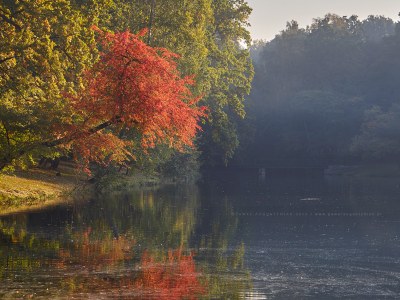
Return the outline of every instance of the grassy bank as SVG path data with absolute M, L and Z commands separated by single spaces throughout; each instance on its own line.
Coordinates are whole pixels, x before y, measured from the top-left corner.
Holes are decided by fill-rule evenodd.
M 99 177 L 94 184 L 89 183 L 87 175 L 81 174 L 77 174 L 73 166 L 62 164 L 57 171 L 36 168 L 25 171 L 19 171 L 9 175 L 4 174 L 0 174 L 0 216 L 8 214 L 30 210 L 35 210 L 62 203 L 78 199 L 84 199 L 89 197 L 96 192 L 101 193 L 112 191 L 121 191 L 136 188 L 153 188 L 162 184 L 170 183 L 169 181 L 161 180 L 159 176 L 140 173 L 136 172 L 128 176 L 116 173 L 112 173 Z M 57 176 L 58 171 L 61 173 Z
M 38 209 L 68 201 L 75 197 L 78 193 L 82 195 L 82 191 L 88 192 L 88 186 L 84 184 L 83 177 L 75 175 L 72 169 L 70 170 L 65 169 L 61 171 L 61 176 L 57 176 L 55 171 L 35 169 L 24 171 L 19 171 L 9 175 L 4 174 L 0 174 L 0 215 L 8 214 L 28 210 L 33 210 Z

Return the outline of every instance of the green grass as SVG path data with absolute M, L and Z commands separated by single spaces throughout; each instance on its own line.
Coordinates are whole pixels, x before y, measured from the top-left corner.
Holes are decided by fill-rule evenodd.
M 40 209 L 52 205 L 67 201 L 72 198 L 74 192 L 78 185 L 82 184 L 81 180 L 71 172 L 67 173 L 63 171 L 62 176 L 56 176 L 55 172 L 46 170 L 34 169 L 33 170 L 21 171 L 11 175 L 0 174 L 0 215 L 3 215 L 27 210 Z
M 33 169 L 25 171 L 18 171 L 11 175 L 0 174 L 0 215 L 4 215 L 29 210 L 35 210 L 81 198 L 82 199 L 88 198 L 95 188 L 97 192 L 121 191 L 137 188 L 152 189 L 158 185 L 170 183 L 161 179 L 155 175 L 142 174 L 138 172 L 129 176 L 118 174 L 111 174 L 102 178 L 94 185 L 87 185 L 87 176 L 82 174 L 76 174 L 74 166 L 60 165 L 61 176 L 57 176 L 55 171 L 39 169 Z

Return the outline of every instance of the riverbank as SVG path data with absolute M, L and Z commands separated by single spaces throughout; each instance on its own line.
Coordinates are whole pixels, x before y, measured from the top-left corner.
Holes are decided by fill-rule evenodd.
M 18 171 L 12 174 L 0 174 L 0 216 L 3 215 L 25 211 L 42 209 L 46 207 L 63 203 L 79 199 L 88 199 L 94 192 L 105 193 L 109 191 L 122 191 L 137 188 L 142 188 L 153 189 L 161 185 L 170 184 L 176 184 L 176 181 L 169 178 L 163 178 L 156 174 L 151 175 L 142 173 L 137 171 L 129 175 L 114 173 L 104 176 L 98 179 L 95 184 L 89 183 L 87 175 L 81 173 L 77 173 L 75 168 L 71 165 L 65 163 L 60 165 L 60 171 L 36 168 L 24 171 Z M 373 165 L 341 166 L 331 166 L 325 170 L 324 175 L 329 176 L 360 177 L 400 177 L 400 168 L 395 164 L 377 164 Z
M 85 174 L 78 173 L 74 167 L 62 163 L 57 171 L 45 169 L 35 168 L 23 171 L 18 171 L 11 174 L 0 174 L 0 216 L 19 212 L 43 209 L 43 208 L 80 199 L 86 199 L 92 196 L 95 192 L 100 193 L 104 193 L 110 191 L 117 191 L 128 190 L 134 188 L 153 188 L 163 184 L 172 183 L 167 180 L 161 180 L 159 176 L 146 174 L 138 172 L 128 176 L 123 174 L 113 173 L 109 174 L 97 179 L 95 183 L 91 182 Z
M 83 175 L 78 175 L 71 169 L 65 168 L 60 172 L 35 168 L 24 171 L 18 171 L 12 174 L 0 174 L 0 215 L 2 215 L 29 210 L 41 209 L 45 207 L 67 202 L 73 199 L 78 195 L 82 196 L 90 193 L 91 186 L 86 181 Z

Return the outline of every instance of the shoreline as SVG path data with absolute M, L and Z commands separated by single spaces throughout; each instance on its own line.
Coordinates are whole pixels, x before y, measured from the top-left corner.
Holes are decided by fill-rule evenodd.
M 71 203 L 92 197 L 96 193 L 104 193 L 108 191 L 115 191 L 128 190 L 134 188 L 148 188 L 152 189 L 169 182 L 163 182 L 158 176 L 154 176 L 137 173 L 130 176 L 126 176 L 115 174 L 105 176 L 94 183 L 89 182 L 87 175 L 78 172 L 72 167 L 61 166 L 58 171 L 36 168 L 23 171 L 17 171 L 10 174 L 0 174 L 0 216 L 44 209 L 53 206 Z
M 86 174 L 78 173 L 73 167 L 62 166 L 59 171 L 36 168 L 23 171 L 17 171 L 11 174 L 0 174 L 0 216 L 44 209 L 53 206 L 71 203 L 73 201 L 89 198 L 96 192 L 103 193 L 109 191 L 115 191 L 128 190 L 134 188 L 147 188 L 152 189 L 167 184 L 176 184 L 176 182 L 170 180 L 162 179 L 155 175 L 137 173 L 130 176 L 125 176 L 114 174 L 102 178 L 95 184 L 90 183 Z M 332 166 L 324 171 L 324 176 L 351 178 L 396 178 L 400 177 L 400 170 L 397 165 L 389 164 L 381 164 L 369 165 L 346 166 Z
M 55 171 L 39 169 L 36 168 L 24 171 L 18 171 L 12 174 L 0 174 L 0 216 L 18 213 L 26 211 L 33 211 L 73 201 L 81 197 L 89 196 L 91 192 L 92 186 L 86 183 L 81 175 L 74 174 L 71 170 L 61 170 L 61 176 L 57 176 Z

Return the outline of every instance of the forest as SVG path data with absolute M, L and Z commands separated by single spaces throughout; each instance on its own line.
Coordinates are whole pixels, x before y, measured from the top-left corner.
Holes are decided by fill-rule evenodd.
M 247 116 L 240 126 L 241 146 L 235 158 L 235 164 L 243 166 L 289 166 L 342 165 L 372 163 L 397 163 L 400 152 L 399 127 L 400 62 L 398 53 L 400 49 L 400 24 L 383 16 L 370 16 L 362 21 L 356 16 L 339 16 L 332 13 L 323 17 L 314 19 L 313 24 L 301 29 L 296 21 L 288 22 L 286 28 L 269 42 L 257 41 L 253 43 L 251 50 L 255 73 L 251 94 L 246 103 Z
M 386 17 L 372 15 L 362 21 L 355 15 L 349 17 L 330 14 L 317 18 L 307 28 L 300 28 L 296 21 L 292 21 L 271 41 L 251 41 L 248 20 L 252 10 L 244 0 L 144 1 L 111 0 L 93 1 L 88 0 L 26 1 L 7 0 L 1 3 L 0 78 L 0 170 L 9 170 L 34 166 L 47 159 L 74 160 L 85 173 L 135 169 L 170 176 L 192 177 L 199 166 L 288 167 L 343 165 L 368 163 L 397 162 L 399 153 L 399 71 L 400 24 Z
M 200 154 L 207 160 L 222 164 L 227 162 L 239 144 L 235 123 L 244 116 L 244 98 L 250 91 L 253 69 L 249 53 L 250 35 L 246 28 L 251 9 L 244 0 L 147 1 L 108 0 L 94 1 L 78 0 L 34 1 L 8 0 L 1 2 L 0 13 L 0 170 L 7 170 L 33 166 L 44 160 L 73 159 L 82 170 L 89 174 L 94 171 L 126 168 L 160 172 L 171 176 L 178 172 L 189 171 L 198 166 L 197 159 Z

